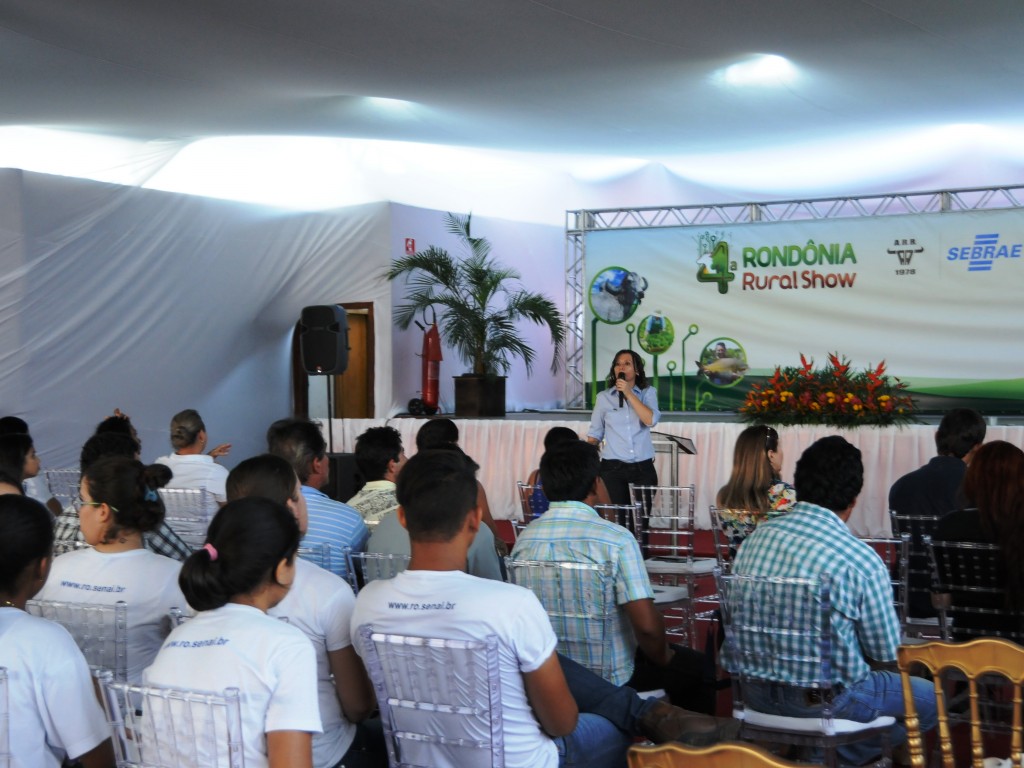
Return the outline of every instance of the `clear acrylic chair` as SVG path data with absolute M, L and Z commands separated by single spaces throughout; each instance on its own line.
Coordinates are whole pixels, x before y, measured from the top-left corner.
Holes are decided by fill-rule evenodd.
M 54 542 L 53 549 L 53 556 L 56 557 L 63 554 L 80 549 L 91 548 L 91 545 L 84 541 L 80 541 L 69 539 L 62 539 Z
M 78 498 L 81 474 L 79 468 L 62 468 L 58 469 L 49 469 L 44 471 L 46 483 L 51 496 L 59 501 L 63 510 L 69 507 L 78 508 Z
M 387 579 L 392 578 L 406 569 L 410 560 L 410 554 L 356 552 L 346 551 L 350 578 L 354 590 L 357 594 L 363 586 L 376 579 Z
M 521 481 L 517 481 L 518 496 L 520 501 L 522 516 L 522 522 L 528 523 L 545 512 L 548 509 L 546 497 L 542 500 L 535 495 L 541 486 L 536 484 L 532 485 Z
M 58 623 L 67 629 L 74 639 L 90 667 L 95 670 L 104 669 L 111 671 L 117 681 L 127 680 L 127 605 L 123 600 L 111 605 L 42 600 L 28 600 L 26 606 L 26 612 Z
M 497 637 L 493 635 L 479 641 L 462 641 L 378 633 L 368 624 L 357 629 L 358 642 L 380 707 L 390 767 L 395 768 L 448 765 L 463 768 L 502 768 L 505 762 L 504 755 L 501 692 Z
M 936 515 L 916 515 L 902 514 L 895 510 L 889 510 L 892 535 L 898 537 L 905 533 L 911 536 L 908 571 L 907 620 L 913 634 L 924 636 L 938 637 L 937 611 L 931 605 L 930 590 L 933 580 L 932 566 L 923 539 L 924 535 L 931 536 L 940 517 Z
M 652 584 L 686 588 L 687 597 L 662 610 L 668 635 L 675 641 L 687 645 L 698 645 L 695 624 L 697 618 L 707 619 L 713 616 L 717 605 L 712 572 L 717 562 L 716 558 L 695 557 L 694 552 L 695 530 L 695 486 L 645 486 L 630 484 L 630 492 L 640 515 L 641 549 Z
M 297 552 L 298 556 L 325 570 L 330 571 L 332 560 L 332 546 L 328 543 L 314 544 L 307 546 L 300 546 Z
M 792 762 L 781 758 L 760 747 L 748 744 L 734 743 L 723 743 L 703 748 L 691 747 L 678 743 L 669 742 L 658 746 L 632 746 L 627 754 L 627 768 L 814 768 L 813 764 Z
M 923 538 L 935 575 L 932 600 L 939 613 L 939 627 L 942 640 L 967 640 L 984 636 L 1003 637 L 1017 643 L 1024 643 L 1024 615 L 1009 607 L 1006 578 L 1002 570 L 999 545 L 982 543 L 947 541 L 934 541 L 926 534 Z
M 614 679 L 615 670 L 611 650 L 611 636 L 621 622 L 620 611 L 615 601 L 613 564 L 571 562 L 523 560 L 507 557 L 505 561 L 509 581 L 532 591 L 538 598 L 548 615 L 558 641 L 557 650 L 606 680 Z
M 206 532 L 209 524 L 219 507 L 212 493 L 200 488 L 178 489 L 161 488 L 159 491 L 165 507 L 165 522 L 183 541 L 195 550 L 201 548 L 205 542 Z
M 114 681 L 109 672 L 99 674 L 102 702 L 111 730 L 117 768 L 244 768 L 240 699 L 239 688 L 229 688 L 220 694 L 209 693 L 166 687 L 131 685 Z
M 938 712 L 937 747 L 941 752 L 941 763 L 946 768 L 953 768 L 955 764 L 951 725 L 953 720 L 946 694 L 947 677 L 956 680 L 967 679 L 970 724 L 971 760 L 973 768 L 981 768 L 985 763 L 983 732 L 991 729 L 995 722 L 987 695 L 996 687 L 1013 689 L 997 696 L 999 702 L 1011 709 L 1010 716 L 1002 719 L 1009 727 L 1011 734 L 1009 749 L 1013 765 L 1018 765 L 1024 744 L 1024 732 L 1022 706 L 1022 688 L 1024 684 L 1024 648 L 1012 642 L 998 638 L 983 638 L 964 643 L 931 642 L 915 645 L 900 645 L 897 657 L 903 687 L 906 724 L 911 765 L 915 768 L 922 768 L 926 765 L 924 741 L 911 688 L 910 675 L 919 671 L 918 665 L 923 665 L 933 680 Z
M 895 722 L 894 717 L 884 716 L 867 723 L 834 718 L 832 710 L 833 698 L 830 578 L 827 573 L 818 579 L 749 576 L 719 573 L 716 568 L 726 640 L 721 652 L 722 664 L 731 676 L 733 696 L 733 716 L 741 722 L 740 738 L 753 741 L 815 747 L 824 750 L 826 766 L 838 766 L 836 747 L 872 736 L 881 736 L 885 758 L 889 758 L 888 732 Z M 821 704 L 820 716 L 802 717 L 785 716 L 756 710 L 745 704 L 750 686 L 781 682 L 808 692 L 808 701 Z
M 725 573 L 729 572 L 737 550 L 736 533 L 739 530 L 743 538 L 751 532 L 757 523 L 753 523 L 758 513 L 745 510 L 727 509 L 710 505 L 709 510 L 717 566 Z M 746 530 L 749 523 L 750 531 Z
M 908 609 L 907 605 L 911 535 L 905 533 L 895 537 L 858 537 L 860 541 L 869 545 L 880 557 L 888 570 L 893 591 L 893 603 L 901 628 L 901 638 L 914 640 L 918 637 L 916 629 L 912 630 L 908 628 Z
M 605 504 L 598 504 L 593 507 L 600 517 L 625 528 L 635 537 L 638 543 L 642 545 L 641 522 L 642 509 L 639 503 L 625 505 Z
M 12 758 L 10 750 L 10 722 L 7 668 L 0 666 L 0 768 L 9 768 Z

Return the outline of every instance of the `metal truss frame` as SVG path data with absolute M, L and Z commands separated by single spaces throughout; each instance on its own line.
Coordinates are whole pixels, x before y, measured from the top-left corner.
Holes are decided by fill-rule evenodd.
M 568 409 L 583 409 L 585 401 L 584 344 L 586 287 L 584 283 L 587 233 L 599 231 L 656 228 L 730 225 L 849 218 L 1024 208 L 1024 185 L 794 200 L 681 206 L 579 210 L 566 211 L 566 283 L 565 404 Z

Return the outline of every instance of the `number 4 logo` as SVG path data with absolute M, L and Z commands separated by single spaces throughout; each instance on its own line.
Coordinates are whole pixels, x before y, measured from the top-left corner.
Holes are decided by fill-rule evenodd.
M 735 279 L 735 274 L 730 268 L 728 242 L 721 240 L 716 245 L 710 258 L 711 264 L 710 270 L 706 264 L 699 264 L 697 271 L 697 281 L 705 283 L 717 283 L 719 294 L 726 294 L 728 290 L 728 284 Z

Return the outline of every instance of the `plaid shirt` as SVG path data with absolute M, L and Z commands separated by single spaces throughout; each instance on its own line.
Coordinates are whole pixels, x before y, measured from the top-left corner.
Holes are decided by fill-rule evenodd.
M 602 564 L 608 562 L 614 566 L 615 602 L 620 605 L 637 600 L 653 598 L 653 592 L 636 539 L 624 528 L 601 518 L 592 508 L 580 502 L 552 502 L 547 512 L 532 522 L 518 537 L 512 552 L 512 558 L 529 560 L 578 562 Z M 612 637 L 612 656 L 615 672 L 609 680 L 617 685 L 625 684 L 633 675 L 636 640 L 625 611 L 621 611 L 621 630 Z M 588 667 L 586 660 L 575 659 Z
M 166 523 L 162 522 L 156 530 L 143 534 L 143 540 L 144 546 L 155 553 L 183 562 L 193 551 Z M 61 541 L 66 540 L 85 541 L 84 536 L 81 531 L 78 513 L 73 507 L 67 507 L 61 515 L 57 516 L 54 528 L 56 540 Z
M 740 575 L 817 578 L 826 571 L 831 577 L 831 614 L 833 683 L 851 685 L 867 678 L 871 670 L 865 657 L 884 662 L 895 660 L 900 637 L 900 625 L 893 606 L 893 594 L 888 570 L 878 554 L 868 545 L 858 540 L 841 519 L 832 511 L 804 502 L 798 502 L 790 513 L 761 524 L 740 547 L 732 571 Z

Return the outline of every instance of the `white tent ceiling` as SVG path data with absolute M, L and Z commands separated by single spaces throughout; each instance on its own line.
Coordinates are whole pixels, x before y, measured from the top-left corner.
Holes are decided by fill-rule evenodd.
M 276 0 L 0 0 L 0 124 L 37 126 L 148 139 L 191 139 L 222 135 L 290 135 L 386 139 L 513 150 L 579 153 L 658 160 L 673 156 L 724 152 L 951 124 L 1007 125 L 1024 121 L 1024 59 L 1020 57 L 1024 17 L 1020 0 L 652 0 L 300 0 L 288 3 Z M 738 86 L 725 84 L 722 70 L 759 53 L 787 57 L 796 71 L 787 85 Z

